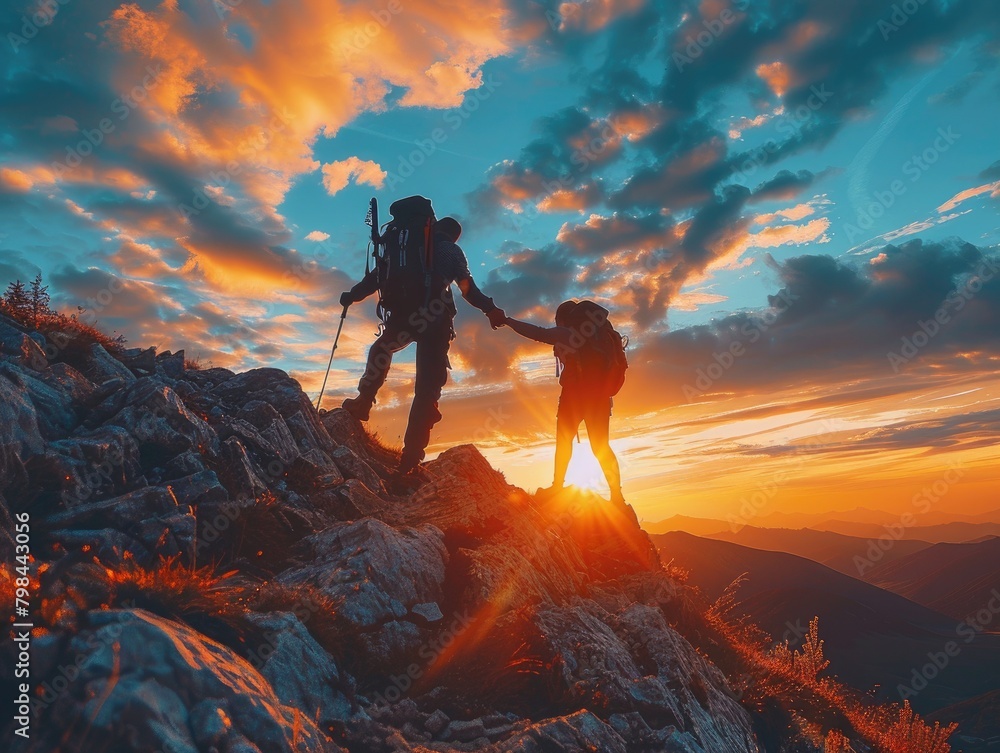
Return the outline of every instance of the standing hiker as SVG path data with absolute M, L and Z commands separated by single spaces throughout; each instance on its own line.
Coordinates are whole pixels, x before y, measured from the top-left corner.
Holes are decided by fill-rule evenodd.
M 544 328 L 509 317 L 504 322 L 521 336 L 553 346 L 558 365 L 561 388 L 557 414 L 555 465 L 553 486 L 538 491 L 544 495 L 558 493 L 563 487 L 572 452 L 573 439 L 578 435 L 580 423 L 585 422 L 591 447 L 609 484 L 612 502 L 624 505 L 619 464 L 609 442 L 609 426 L 613 399 L 624 383 L 627 360 L 625 354 L 626 340 L 615 331 L 608 320 L 609 312 L 595 303 L 586 301 L 565 301 L 555 311 L 555 327 Z
M 384 249 L 362 281 L 340 297 L 341 305 L 347 306 L 380 292 L 378 311 L 385 325 L 369 351 L 366 368 L 359 382 L 357 397 L 344 400 L 343 407 L 361 421 L 367 421 L 378 391 L 384 383 L 394 354 L 414 341 L 417 345 L 415 386 L 398 473 L 405 476 L 414 470 L 423 459 L 433 425 L 441 419 L 438 404 L 450 365 L 448 351 L 454 335 L 453 322 L 457 311 L 451 289 L 452 282 L 457 283 L 464 299 L 487 315 L 494 330 L 502 326 L 506 315 L 477 286 L 470 273 L 467 258 L 457 243 L 462 231 L 460 223 L 451 217 L 435 220 L 430 200 L 415 195 L 395 202 L 389 207 L 393 218 L 381 239 Z

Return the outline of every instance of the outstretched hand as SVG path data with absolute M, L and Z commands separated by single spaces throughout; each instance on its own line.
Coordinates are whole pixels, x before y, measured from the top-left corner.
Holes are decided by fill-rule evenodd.
M 355 302 L 350 292 L 343 292 L 340 298 L 340 304 L 344 307 L 348 307 Z
M 506 325 L 507 317 L 503 309 L 497 307 L 487 313 L 487 316 L 491 325 L 492 329 L 496 330 Z

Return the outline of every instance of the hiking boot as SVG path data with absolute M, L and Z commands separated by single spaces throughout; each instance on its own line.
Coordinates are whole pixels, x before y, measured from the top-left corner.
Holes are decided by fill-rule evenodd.
M 393 472 L 388 480 L 388 488 L 390 492 L 398 496 L 404 496 L 412 493 L 429 480 L 427 473 L 418 464 L 414 465 L 404 465 L 401 463 L 400 468 Z
M 342 406 L 347 412 L 358 420 L 364 422 L 369 420 L 373 401 L 364 399 L 360 394 L 358 397 L 345 399 Z
M 550 499 L 558 495 L 564 491 L 565 486 L 561 484 L 554 484 L 548 487 L 538 489 L 535 494 L 535 497 L 540 500 L 545 500 Z

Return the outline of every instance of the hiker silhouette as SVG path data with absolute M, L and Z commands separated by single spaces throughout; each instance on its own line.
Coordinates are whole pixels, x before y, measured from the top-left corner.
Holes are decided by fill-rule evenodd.
M 573 448 L 573 439 L 577 436 L 581 422 L 586 424 L 590 444 L 608 482 L 613 503 L 624 504 L 619 463 L 609 443 L 613 396 L 621 389 L 627 367 L 624 349 L 627 342 L 611 326 L 606 309 L 590 301 L 565 301 L 555 310 L 555 327 L 545 328 L 509 317 L 504 322 L 516 333 L 526 338 L 552 346 L 557 359 L 561 389 L 557 412 L 554 480 L 552 486 L 538 491 L 540 496 L 549 496 L 562 491 Z
M 380 292 L 379 313 L 383 320 L 382 331 L 369 350 L 366 367 L 358 385 L 358 396 L 344 401 L 343 407 L 361 421 L 367 421 L 379 390 L 384 383 L 394 354 L 416 342 L 416 371 L 414 392 L 398 472 L 402 476 L 410 474 L 424 458 L 432 427 L 442 418 L 438 405 L 450 366 L 448 353 L 455 334 L 453 323 L 457 312 L 451 287 L 456 282 L 465 300 L 488 316 L 494 330 L 504 325 L 505 315 L 477 286 L 469 270 L 467 258 L 457 242 L 462 232 L 461 224 L 451 216 L 435 220 L 429 199 L 416 196 L 396 201 L 389 208 L 393 217 L 382 237 L 384 252 L 361 281 L 341 296 L 341 305 L 348 306 Z

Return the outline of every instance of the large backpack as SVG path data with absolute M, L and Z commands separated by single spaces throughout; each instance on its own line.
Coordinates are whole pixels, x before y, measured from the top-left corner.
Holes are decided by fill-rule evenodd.
M 445 287 L 444 280 L 434 272 L 434 232 L 435 216 L 430 200 L 420 196 L 412 196 L 393 202 L 390 206 L 391 219 L 381 237 L 380 249 L 377 253 L 376 264 L 379 275 L 379 315 L 384 320 L 389 316 L 405 317 L 427 306 L 431 296 Z
M 564 356 L 565 367 L 563 373 L 565 381 L 574 382 L 598 394 L 611 397 L 617 395 L 624 384 L 628 364 L 625 350 L 629 340 L 616 331 L 609 320 L 609 311 L 592 301 L 582 300 L 574 307 L 568 317 L 568 324 L 577 334 L 580 344 L 573 348 L 569 356 Z

